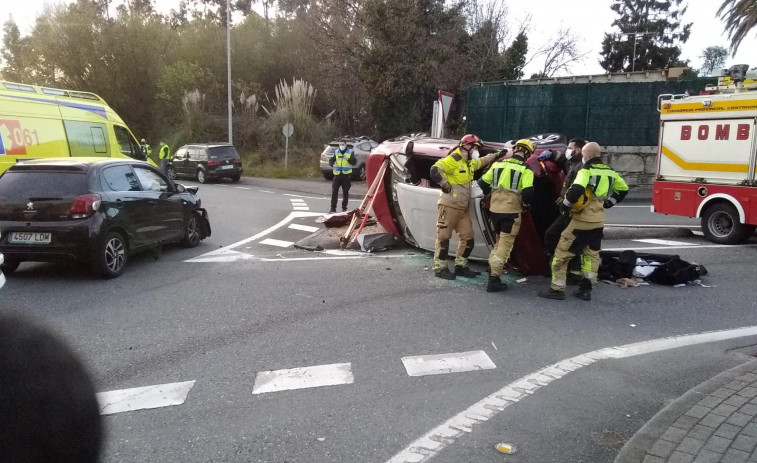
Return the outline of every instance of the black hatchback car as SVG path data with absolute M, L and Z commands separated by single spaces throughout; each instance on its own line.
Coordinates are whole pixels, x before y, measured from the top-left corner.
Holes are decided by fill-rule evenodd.
M 180 243 L 186 247 L 194 247 L 211 233 L 208 216 L 196 194 L 197 187 L 189 188 L 176 184 L 147 163 L 133 160 L 90 158 L 67 158 L 28 161 L 12 166 L 0 178 L 0 252 L 6 257 L 2 269 L 6 274 L 13 272 L 23 260 L 48 262 L 72 259 L 91 265 L 94 270 L 107 278 L 117 277 L 123 272 L 129 256 L 143 250 L 160 250 L 161 244 Z
M 167 169 L 168 176 L 173 179 L 180 177 L 192 178 L 204 184 L 210 179 L 229 178 L 234 182 L 238 182 L 243 174 L 243 170 L 240 156 L 233 145 L 226 143 L 209 143 L 207 144 L 193 144 L 185 145 L 178 149 Z

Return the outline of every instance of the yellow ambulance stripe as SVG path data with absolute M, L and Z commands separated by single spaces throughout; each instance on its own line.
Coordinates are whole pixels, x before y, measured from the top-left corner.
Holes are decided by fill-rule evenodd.
M 671 107 L 666 109 L 664 106 L 661 110 L 661 114 L 674 114 L 687 113 L 710 112 L 737 111 L 753 111 L 757 110 L 757 99 L 746 99 L 748 100 L 725 101 L 713 101 L 711 107 L 704 107 L 701 101 L 689 103 L 671 103 Z
M 662 154 L 668 158 L 679 167 L 683 170 L 694 171 L 707 171 L 722 172 L 743 173 L 745 174 L 749 172 L 749 164 L 733 164 L 719 163 L 697 162 L 692 162 L 686 161 L 664 145 L 662 147 Z

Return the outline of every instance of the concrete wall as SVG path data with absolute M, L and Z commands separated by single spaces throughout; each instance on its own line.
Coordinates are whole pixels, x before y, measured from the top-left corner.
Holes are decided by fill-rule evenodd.
M 656 170 L 656 146 L 608 146 L 603 148 L 602 158 L 603 162 L 607 164 L 620 174 L 630 186 L 643 186 L 652 184 Z

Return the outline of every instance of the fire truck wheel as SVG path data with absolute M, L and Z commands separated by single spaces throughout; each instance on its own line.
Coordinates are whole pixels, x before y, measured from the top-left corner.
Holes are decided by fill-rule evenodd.
M 710 241 L 721 244 L 737 244 L 746 240 L 754 233 L 755 227 L 740 223 L 739 219 L 739 215 L 735 207 L 728 203 L 720 202 L 707 207 L 702 217 L 702 222 L 701 226 L 704 234 Z

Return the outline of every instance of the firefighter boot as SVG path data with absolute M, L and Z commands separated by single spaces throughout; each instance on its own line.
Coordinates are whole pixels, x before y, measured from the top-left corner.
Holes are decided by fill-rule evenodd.
M 548 291 L 543 291 L 539 292 L 538 296 L 542 298 L 545 298 L 559 300 L 564 300 L 565 296 L 563 291 L 555 290 L 550 288 Z
M 449 280 L 455 280 L 457 274 L 450 272 L 448 268 L 444 267 L 444 268 L 435 271 L 435 276 L 442 279 Z
M 575 293 L 574 291 L 574 296 L 578 298 L 586 301 L 590 301 L 591 299 L 592 284 L 587 278 L 583 278 L 579 284 L 579 288 Z
M 488 292 L 498 292 L 507 290 L 507 285 L 501 281 L 500 277 L 495 276 L 491 276 L 488 278 L 486 290 Z
M 458 276 L 468 278 L 474 278 L 476 277 L 481 273 L 470 270 L 470 268 L 466 266 L 462 266 L 456 265 L 455 268 L 455 275 Z

